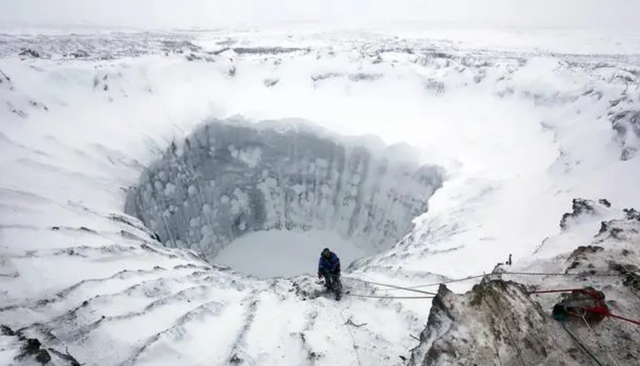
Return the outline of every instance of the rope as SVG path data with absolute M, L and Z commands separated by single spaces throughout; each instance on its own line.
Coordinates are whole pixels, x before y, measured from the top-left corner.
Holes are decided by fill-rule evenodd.
M 414 289 L 409 287 L 405 287 L 394 285 L 375 282 L 362 280 L 365 283 L 386 287 L 389 287 L 395 289 L 402 290 L 430 295 L 436 296 L 436 293 L 432 292 Z
M 386 291 L 400 290 L 436 295 L 435 293 L 431 292 L 416 290 L 418 288 L 433 286 L 437 286 L 448 283 L 459 282 L 496 275 L 520 275 L 543 276 L 575 276 L 584 274 L 553 273 L 532 272 L 504 272 L 500 273 L 495 273 L 478 275 L 423 285 L 409 287 L 405 287 L 368 281 L 362 282 L 380 286 L 391 287 Z M 488 303 L 487 304 L 502 321 L 511 341 L 523 366 L 527 366 L 520 351 L 506 320 L 500 313 Z M 373 295 L 345 294 L 352 297 L 390 299 L 431 299 L 436 296 L 381 296 Z M 572 333 L 567 328 L 563 322 L 561 326 L 589 357 L 599 366 L 604 366 L 592 352 Z M 540 290 L 528 292 L 530 294 L 541 294 L 580 291 L 585 292 L 584 288 L 575 288 L 571 289 Z M 640 321 L 636 321 L 612 314 L 608 312 L 604 315 L 623 320 L 640 326 Z M 354 343 L 354 349 L 358 358 L 358 364 L 361 365 L 354 336 L 349 328 L 349 331 Z M 601 274 L 599 275 L 588 275 L 591 277 L 619 277 L 619 274 Z M 492 296 L 491 301 L 499 311 L 500 306 Z M 617 364 L 610 354 L 606 352 L 613 364 L 617 366 Z M 591 331 L 593 330 L 588 323 L 582 314 L 581 316 Z M 341 316 L 346 325 L 347 322 L 341 312 Z
M 5 77 L 7 81 L 11 82 L 11 78 L 9 78 L 9 76 L 0 69 L 0 74 L 1 74 Z
M 372 295 L 350 294 L 344 294 L 347 296 L 365 298 L 369 298 L 390 299 L 432 299 L 436 296 L 382 296 Z
M 586 274 L 582 273 L 554 273 L 534 272 L 504 272 L 500 273 L 495 273 L 498 274 L 521 275 L 548 276 L 582 276 Z M 588 274 L 588 277 L 620 277 L 620 274 Z
M 415 289 L 419 288 L 439 286 L 439 285 L 453 283 L 458 282 L 462 282 L 474 279 L 493 276 L 500 275 L 520 275 L 543 276 L 580 276 L 585 274 L 559 273 L 529 272 L 498 272 L 500 273 L 495 273 L 476 275 L 470 276 L 463 278 L 437 282 L 421 285 L 407 287 L 406 289 Z M 590 273 L 589 277 L 619 277 L 619 274 L 599 274 L 591 275 Z M 386 291 L 394 291 L 392 289 Z
M 460 282 L 478 278 L 507 274 L 516 275 L 551 276 L 574 276 L 580 274 L 554 273 L 528 272 L 504 272 L 469 276 L 469 277 L 410 287 L 404 287 L 368 281 L 363 282 L 379 286 L 392 287 L 386 291 L 401 290 L 423 293 L 431 295 L 436 295 L 435 293 L 424 291 L 414 290 L 418 288 L 432 286 L 456 282 Z M 511 341 L 523 366 L 527 366 L 521 352 L 506 321 L 499 311 L 496 311 L 488 302 L 487 304 L 502 321 Z M 345 294 L 352 297 L 388 299 L 431 299 L 436 296 L 381 296 L 373 295 Z M 600 366 L 604 366 L 592 352 L 572 333 L 567 329 L 564 323 L 560 323 L 562 327 L 589 357 Z M 538 294 L 568 292 L 579 291 L 586 291 L 582 288 L 572 289 L 540 290 L 528 292 L 531 294 Z M 640 325 L 639 321 L 629 319 L 607 312 L 606 316 L 610 316 L 619 319 L 638 325 Z M 358 360 L 358 365 L 361 365 L 354 336 L 349 327 L 350 336 L 351 335 Z M 620 275 L 606 274 L 600 275 L 589 275 L 593 277 L 618 277 Z M 496 308 L 500 308 L 499 304 L 491 296 L 491 300 Z M 617 366 L 617 364 L 610 354 L 606 352 L 613 364 Z M 591 331 L 593 330 L 588 323 L 582 314 L 581 316 Z M 346 325 L 347 322 L 341 312 L 340 314 Z
M 502 313 L 498 311 L 494 308 L 487 302 L 487 304 L 496 315 L 497 317 L 501 319 L 505 327 L 510 338 L 514 348 L 516 349 L 517 355 L 521 362 L 523 366 L 527 366 L 524 360 L 521 352 L 516 342 L 506 321 L 502 315 Z M 497 301 L 493 298 L 493 294 L 487 298 L 491 300 L 495 306 L 499 311 L 500 306 Z M 499 359 L 499 353 L 498 356 Z
M 609 312 L 608 316 L 618 319 L 623 320 L 629 322 L 633 324 L 640 325 L 640 321 L 633 320 L 623 317 L 610 313 Z
M 585 289 L 580 288 L 576 288 L 572 289 L 568 289 L 548 290 L 540 290 L 527 292 L 530 294 L 540 294 L 551 293 L 570 292 L 579 291 L 581 292 Z
M 570 336 L 580 347 L 596 364 L 600 366 L 604 366 L 604 364 L 600 362 L 596 356 L 584 346 L 576 336 L 568 330 L 565 324 L 561 322 L 562 323 L 560 323 L 563 328 Z
M 346 308 L 340 311 L 340 315 L 344 323 L 343 323 L 347 328 L 352 339 L 352 343 L 354 351 L 355 351 L 357 362 L 359 366 L 363 366 L 362 365 L 359 354 L 358 349 L 357 343 L 352 331 L 344 317 L 343 312 Z M 349 304 L 349 309 L 351 305 L 352 304 Z
M 422 285 L 407 287 L 398 286 L 370 281 L 361 280 L 362 282 L 374 285 L 382 286 L 392 288 L 384 291 L 401 290 L 426 294 L 430 296 L 383 296 L 369 295 L 347 294 L 348 296 L 365 298 L 412 299 L 431 299 L 435 297 L 436 293 L 426 291 L 416 290 L 418 288 L 434 286 L 456 282 L 460 282 L 495 275 L 522 275 L 545 276 L 573 276 L 581 274 L 554 273 L 532 272 L 504 272 L 500 273 L 496 273 L 477 275 L 459 279 L 455 279 Z M 528 292 L 531 294 L 536 294 L 555 293 L 579 291 L 585 292 L 583 288 L 574 288 L 572 289 L 540 290 Z M 606 316 L 608 316 L 632 323 L 636 325 L 640 325 L 640 321 L 630 319 L 607 312 Z M 588 275 L 591 277 L 619 277 L 619 274 L 602 274 L 600 275 Z
M 586 319 L 584 313 L 579 315 L 580 316 L 587 327 L 591 332 L 594 336 L 594 342 L 599 349 L 602 350 L 603 348 L 598 343 L 596 338 L 595 340 L 595 332 Z M 615 366 L 618 366 L 617 362 L 615 361 L 608 350 L 605 349 L 604 351 Z
M 407 287 L 407 289 L 413 289 L 438 286 L 442 284 L 446 284 L 465 281 L 484 277 L 488 275 L 485 274 L 481 274 L 483 275 L 478 275 L 470 276 L 465 278 L 448 280 L 446 281 L 437 282 L 421 285 Z M 389 289 L 391 290 L 386 290 L 388 291 L 392 291 L 395 289 Z

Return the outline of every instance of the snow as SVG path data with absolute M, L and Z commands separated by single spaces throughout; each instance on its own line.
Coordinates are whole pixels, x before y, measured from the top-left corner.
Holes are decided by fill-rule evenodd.
M 326 247 L 333 248 L 339 255 L 343 269 L 347 267 L 351 262 L 365 256 L 366 251 L 356 246 L 333 232 L 327 231 L 312 230 L 303 232 L 289 231 L 268 231 L 256 232 L 244 235 L 230 243 L 216 256 L 214 262 L 231 267 L 238 271 L 263 278 L 276 277 L 292 277 L 303 274 L 315 275 L 317 271 L 317 262 L 321 251 Z
M 331 230 L 372 253 L 388 248 L 410 231 L 412 218 L 426 211 L 428 199 L 442 184 L 442 171 L 436 167 L 418 164 L 414 157 L 420 153 L 405 146 L 381 146 L 368 137 L 358 144 L 356 139 L 339 139 L 304 121 L 253 123 L 236 119 L 228 121 L 210 121 L 199 127 L 182 141 L 173 142 L 162 158 L 144 171 L 137 185 L 128 192 L 124 212 L 138 217 L 168 245 L 196 250 L 211 259 L 232 240 L 255 231 L 270 230 Z M 256 157 L 248 161 L 242 157 L 247 150 Z M 168 185 L 179 188 L 167 190 Z
M 4 365 L 10 365 L 11 363 L 18 354 L 17 350 L 16 341 L 14 337 L 4 336 L 6 335 L 0 335 L 0 362 Z
M 288 38 L 285 31 L 235 33 L 230 31 L 173 34 L 95 33 L 83 36 L 55 35 L 39 37 L 2 34 L 0 72 L 0 242 L 0 323 L 7 323 L 62 350 L 66 348 L 87 365 L 146 364 L 224 364 L 241 358 L 246 364 L 329 365 L 352 363 L 396 365 L 417 342 L 410 336 L 422 332 L 430 304 L 422 301 L 346 297 L 338 304 L 332 298 L 305 296 L 318 288 L 311 275 L 260 280 L 246 275 L 239 254 L 248 252 L 262 264 L 271 261 L 252 238 L 282 243 L 267 252 L 283 259 L 281 273 L 264 273 L 265 277 L 307 273 L 316 263 L 319 246 L 335 246 L 344 263 L 367 254 L 344 273 L 345 287 L 357 294 L 384 294 L 361 281 L 368 280 L 407 286 L 483 273 L 513 253 L 515 263 L 525 263 L 544 238 L 559 233 L 559 219 L 575 197 L 609 198 L 615 206 L 640 207 L 639 170 L 633 127 L 620 135 L 611 129 L 610 114 L 638 111 L 637 46 L 632 37 L 619 44 L 607 37 L 580 36 L 568 48 L 565 38 L 536 51 L 537 33 L 442 31 L 432 37 L 394 37 L 393 32 L 300 33 Z M 428 201 L 428 211 L 415 219 L 416 229 L 394 246 L 370 257 L 370 249 L 327 236 L 328 226 L 322 232 L 245 234 L 220 253 L 235 270 L 209 263 L 192 251 L 161 246 L 139 220 L 123 214 L 127 189 L 138 184 L 143 171 L 162 160 L 174 140 L 179 145 L 205 122 L 240 115 L 252 122 L 289 118 L 309 120 L 339 135 L 378 135 L 385 144 L 405 143 L 420 151 L 420 163 L 443 167 L 444 183 Z M 597 219 L 541 248 L 536 268 L 556 268 L 558 257 L 597 231 Z M 157 182 L 168 196 L 184 189 L 191 203 L 206 186 L 163 184 L 171 175 L 159 175 Z M 197 229 L 217 207 L 202 204 L 203 215 L 190 216 L 183 226 Z M 263 152 L 234 150 L 248 168 L 257 168 Z M 46 57 L 37 59 L 15 56 L 23 46 L 39 49 Z M 164 45 L 161 41 L 185 38 L 204 49 Z M 260 46 L 290 47 L 294 43 L 302 49 L 269 53 Z M 227 200 L 240 210 L 244 190 Z M 1 15 L 24 14 L 24 1 Z M 304 255 L 309 260 L 291 265 L 290 255 Z M 68 55 L 76 50 L 89 50 L 86 59 Z M 309 252 L 296 252 L 301 240 L 309 243 Z M 457 293 L 467 290 L 472 282 L 452 286 Z M 74 14 L 55 12 L 64 23 Z M 522 47 L 512 48 L 514 40 L 525 38 Z M 236 48 L 217 55 L 226 43 Z M 359 328 L 343 324 L 351 317 Z M 548 40 L 563 32 L 547 31 Z M 553 48 L 567 53 L 548 54 Z M 186 60 L 191 53 L 201 59 Z M 354 333 L 356 354 L 349 330 Z M 265 179 L 266 188 L 275 182 Z

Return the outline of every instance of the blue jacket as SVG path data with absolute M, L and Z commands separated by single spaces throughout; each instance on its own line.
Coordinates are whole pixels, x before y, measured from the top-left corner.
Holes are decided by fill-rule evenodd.
M 333 251 L 328 259 L 321 255 L 319 260 L 318 269 L 319 271 L 324 270 L 335 273 L 336 272 L 340 272 L 340 261 L 338 257 Z

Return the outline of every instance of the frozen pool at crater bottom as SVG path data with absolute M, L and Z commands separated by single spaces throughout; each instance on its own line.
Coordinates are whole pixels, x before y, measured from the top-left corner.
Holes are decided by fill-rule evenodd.
M 340 257 L 343 271 L 352 261 L 374 253 L 369 253 L 352 242 L 344 239 L 335 233 L 326 231 L 312 230 L 310 231 L 261 231 L 247 234 L 237 239 L 222 249 L 213 261 L 214 263 L 226 265 L 237 271 L 263 278 L 280 277 L 290 277 L 305 274 L 316 274 L 319 255 L 323 248 L 328 247 Z

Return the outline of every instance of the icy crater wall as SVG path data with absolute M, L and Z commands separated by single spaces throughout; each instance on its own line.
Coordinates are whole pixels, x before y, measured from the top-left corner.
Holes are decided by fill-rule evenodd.
M 427 211 L 429 198 L 442 184 L 442 173 L 438 167 L 419 165 L 415 160 L 396 158 L 405 147 L 395 146 L 372 148 L 367 145 L 339 139 L 310 129 L 291 128 L 283 129 L 267 122 L 255 125 L 212 121 L 199 128 L 183 142 L 172 144 L 159 160 L 144 171 L 137 186 L 130 189 L 126 201 L 125 212 L 141 219 L 167 246 L 188 247 L 214 259 L 221 248 L 246 233 L 267 230 L 330 230 L 359 245 L 371 253 L 390 247 L 411 230 L 413 218 Z

